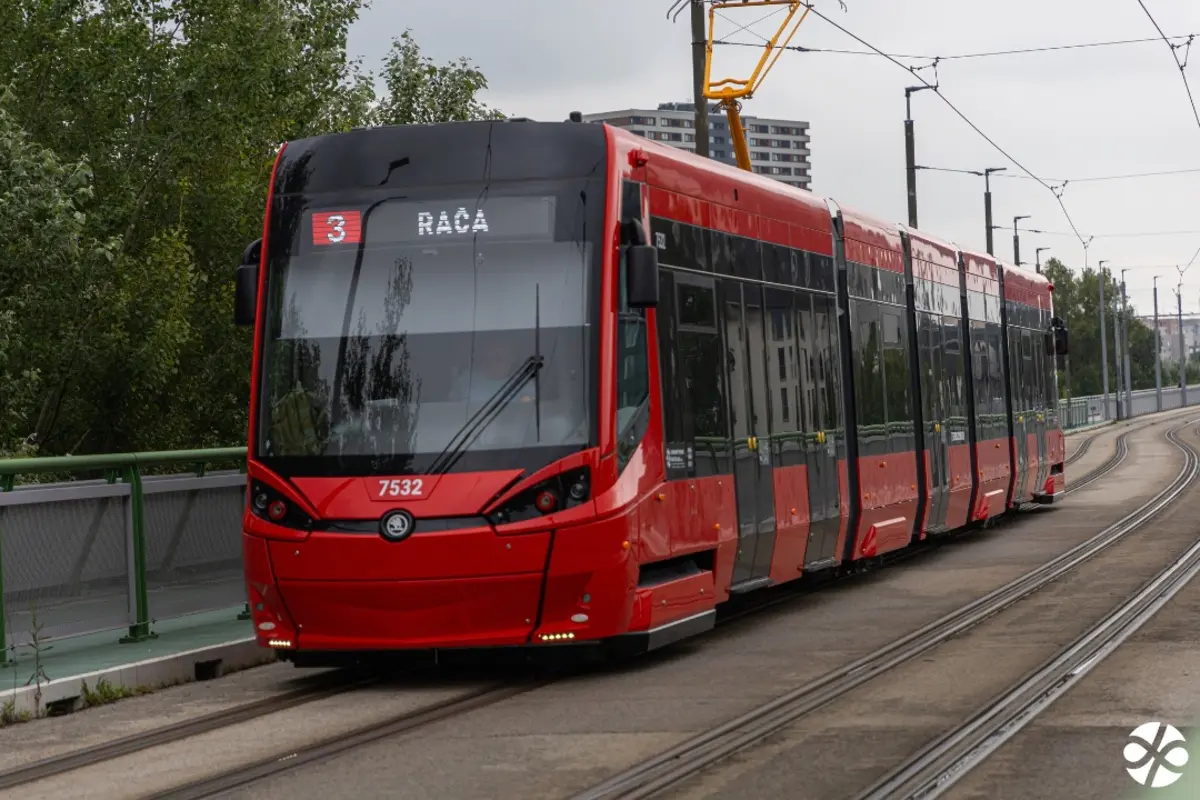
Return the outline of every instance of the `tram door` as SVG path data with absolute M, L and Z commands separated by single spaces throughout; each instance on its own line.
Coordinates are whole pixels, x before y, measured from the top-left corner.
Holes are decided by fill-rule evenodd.
M 768 579 L 775 538 L 774 493 L 765 362 L 764 325 L 761 288 L 756 285 L 743 286 L 735 281 L 723 280 L 722 287 L 733 438 L 732 442 L 739 530 L 738 549 L 732 580 L 734 591 L 742 584 L 748 588 Z
M 1030 331 L 1010 326 L 1010 380 L 1012 384 L 1013 426 L 1016 454 L 1016 469 L 1014 499 L 1018 501 L 1027 499 L 1031 466 L 1035 472 L 1038 465 L 1028 463 L 1028 433 L 1036 429 L 1034 404 L 1029 402 L 1031 397 L 1032 363 Z
M 919 323 L 918 338 L 921 344 L 920 356 L 923 392 L 925 396 L 925 435 L 930 457 L 930 508 L 927 520 L 927 529 L 931 532 L 938 532 L 945 529 L 949 497 L 947 409 L 943 332 L 940 318 L 918 312 Z
M 1055 356 L 1045 354 L 1047 344 L 1044 340 L 1046 335 L 1043 330 L 1036 333 L 1029 332 L 1034 368 L 1031 372 L 1032 389 L 1037 398 L 1035 402 L 1038 410 L 1035 416 L 1034 431 L 1036 435 L 1038 452 L 1038 465 L 1029 464 L 1030 471 L 1036 470 L 1037 476 L 1034 492 L 1040 492 L 1049 476 L 1048 435 L 1050 416 L 1057 403 L 1057 388 L 1054 367 Z
M 798 330 L 807 355 L 808 367 L 805 373 L 805 386 L 813 388 L 816 435 L 807 438 L 810 511 L 810 534 L 805 556 L 806 569 L 819 569 L 836 562 L 836 549 L 841 519 L 839 472 L 838 468 L 839 432 L 843 427 L 839 418 L 840 382 L 838 378 L 838 351 L 836 324 L 836 301 L 832 296 L 801 293 L 798 297 Z

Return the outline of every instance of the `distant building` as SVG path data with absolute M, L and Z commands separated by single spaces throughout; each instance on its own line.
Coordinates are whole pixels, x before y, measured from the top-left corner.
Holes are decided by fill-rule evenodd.
M 1160 350 L 1162 361 L 1179 361 L 1179 319 L 1172 309 L 1160 309 L 1159 323 L 1160 335 Z M 1184 346 L 1190 358 L 1200 351 L 1200 315 L 1192 314 L 1183 314 Z M 1154 320 L 1152 314 L 1138 317 L 1147 327 L 1153 330 Z M 1111 336 L 1111 325 L 1109 331 Z
M 809 123 L 801 121 L 742 116 L 754 171 L 787 184 L 807 189 L 811 189 Z M 631 109 L 583 115 L 586 122 L 602 122 L 629 130 L 638 135 L 695 153 L 694 116 L 694 103 L 661 103 L 656 110 Z M 728 124 L 723 112 L 714 107 L 709 116 L 710 158 L 730 164 L 737 164 L 729 134 Z

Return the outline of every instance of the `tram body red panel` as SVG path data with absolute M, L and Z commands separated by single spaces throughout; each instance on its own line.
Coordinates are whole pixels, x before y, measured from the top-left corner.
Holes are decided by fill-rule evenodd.
M 774 506 L 776 525 L 776 538 L 771 562 L 770 579 L 776 583 L 782 583 L 799 577 L 803 570 L 810 526 L 808 469 L 806 465 L 777 467 L 773 470 Z
M 924 449 L 921 455 L 921 467 L 924 484 L 927 487 L 932 486 L 932 478 L 931 455 L 929 449 Z M 928 534 L 928 521 L 931 509 L 931 504 L 926 502 L 921 516 L 916 527 L 916 536 L 918 540 L 923 540 Z
M 736 504 L 732 476 L 710 476 L 669 483 L 666 501 L 670 508 L 672 525 L 670 557 L 674 557 L 719 548 L 722 543 L 732 541 L 736 545 Z
M 978 471 L 978 484 L 976 512 L 975 519 L 982 520 L 998 516 L 1005 512 L 1010 478 L 1010 470 L 1009 466 L 1010 450 L 1007 440 L 991 440 L 976 444 Z
M 625 631 L 630 622 L 635 589 L 638 581 L 638 561 L 631 549 L 626 549 L 624 543 L 636 539 L 639 531 L 637 507 L 629 513 L 577 527 L 556 531 L 549 561 L 545 566 L 545 586 L 541 622 L 535 634 L 575 633 L 580 639 L 609 637 Z M 588 618 L 581 622 L 571 618 L 582 614 Z
M 307 650 L 377 650 L 471 646 L 486 647 L 517 645 L 527 642 L 542 593 L 543 576 L 540 572 L 521 575 L 411 581 L 279 581 L 280 591 L 296 618 L 303 619 L 299 642 Z
M 855 557 L 876 557 L 906 546 L 912 542 L 918 499 L 915 453 L 911 452 L 863 457 L 858 462 L 862 509 L 856 536 Z

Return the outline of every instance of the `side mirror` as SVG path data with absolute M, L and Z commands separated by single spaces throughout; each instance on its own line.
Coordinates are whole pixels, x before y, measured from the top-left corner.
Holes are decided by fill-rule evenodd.
M 659 301 L 659 285 L 657 249 L 649 245 L 639 244 L 626 247 L 626 265 L 627 303 L 632 308 L 655 308 Z
M 242 262 L 235 270 L 235 323 L 239 326 L 253 326 L 256 320 L 259 260 L 261 256 L 262 239 L 258 239 L 243 252 Z
M 1064 356 L 1069 355 L 1069 331 L 1065 328 L 1061 328 L 1055 331 L 1055 355 L 1060 356 Z

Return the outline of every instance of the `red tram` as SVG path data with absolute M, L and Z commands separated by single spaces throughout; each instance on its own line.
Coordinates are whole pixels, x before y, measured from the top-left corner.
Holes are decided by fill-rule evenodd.
M 651 649 L 706 630 L 732 595 L 790 581 L 810 572 L 854 569 L 923 539 L 985 522 L 1027 503 L 1050 503 L 1064 488 L 1064 441 L 1058 417 L 1055 356 L 1067 353 L 1067 331 L 1052 313 L 1051 286 L 1042 276 L 845 208 L 809 193 L 602 125 L 511 121 L 370 129 L 291 142 L 281 150 L 271 177 L 263 234 L 237 268 L 237 321 L 255 329 L 244 552 L 248 593 L 259 642 L 301 665 L 322 663 L 344 653 L 597 642 Z

